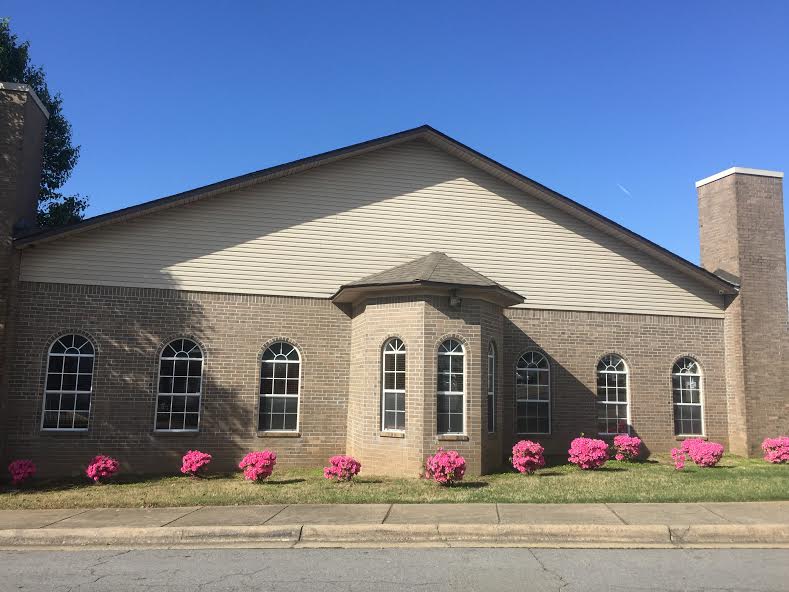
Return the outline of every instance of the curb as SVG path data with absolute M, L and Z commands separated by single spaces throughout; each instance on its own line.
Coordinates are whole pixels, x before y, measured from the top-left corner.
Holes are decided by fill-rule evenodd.
M 135 527 L 26 529 L 0 530 L 0 548 L 11 549 L 45 547 L 144 547 L 209 546 L 213 547 L 236 546 L 293 546 L 301 537 L 301 526 L 255 526 L 167 527 L 156 527 L 134 528 Z
M 493 525 L 468 527 L 464 525 L 441 525 L 438 530 L 449 542 L 482 540 L 494 543 L 518 543 L 559 544 L 563 545 L 574 544 L 596 544 L 603 545 L 612 544 L 647 545 L 671 543 L 668 527 L 663 525 L 505 525 Z
M 713 544 L 718 545 L 733 544 L 738 545 L 742 544 L 761 545 L 784 545 L 789 544 L 789 524 L 756 524 L 754 525 L 706 525 L 674 526 L 670 527 L 671 537 L 672 542 L 679 545 L 690 545 Z
M 0 530 L 0 549 L 87 548 L 133 548 L 150 547 L 223 548 L 310 547 L 455 546 L 510 546 L 627 548 L 724 546 L 789 547 L 789 524 L 735 525 L 571 525 L 563 524 L 527 525 L 453 524 L 359 524 L 347 525 L 222 526 L 122 528 L 52 528 Z

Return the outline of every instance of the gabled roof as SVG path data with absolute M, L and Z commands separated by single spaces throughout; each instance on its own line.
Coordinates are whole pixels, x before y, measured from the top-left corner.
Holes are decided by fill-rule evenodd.
M 434 252 L 408 262 L 343 285 L 331 298 L 336 302 L 352 301 L 357 298 L 361 293 L 381 288 L 392 288 L 407 289 L 420 286 L 447 288 L 473 288 L 480 292 L 496 293 L 496 301 L 508 306 L 524 302 L 524 297 L 492 280 L 441 252 Z
M 302 172 L 320 166 L 417 139 L 421 139 L 533 196 L 537 197 L 589 224 L 625 242 L 642 252 L 699 281 L 723 294 L 737 294 L 737 285 L 704 269 L 584 206 L 493 160 L 427 125 L 419 127 L 244 175 L 90 218 L 63 228 L 34 232 L 19 236 L 14 242 L 16 247 L 21 248 L 70 236 L 118 222 L 129 220 L 161 210 L 230 192 L 242 188 Z

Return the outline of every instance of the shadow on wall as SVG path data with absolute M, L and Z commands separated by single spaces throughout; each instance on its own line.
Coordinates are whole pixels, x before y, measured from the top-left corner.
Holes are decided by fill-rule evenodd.
M 558 360 L 578 354 L 578 339 L 566 338 L 567 345 L 558 349 L 542 342 L 525 331 L 506 316 L 504 322 L 505 339 L 508 345 L 505 355 L 505 375 L 501 385 L 504 390 L 505 429 L 510 428 L 510 444 L 505 438 L 504 447 L 505 459 L 509 457 L 513 445 L 518 441 L 524 439 L 536 441 L 543 445 L 547 455 L 566 456 L 572 440 L 582 435 L 589 437 L 603 439 L 612 444 L 614 436 L 598 436 L 597 419 L 595 357 L 589 353 L 587 382 Z M 541 352 L 549 358 L 550 366 L 551 434 L 518 434 L 516 425 L 515 370 L 520 354 L 531 350 Z M 647 458 L 652 452 L 642 440 L 642 458 Z M 630 424 L 630 435 L 640 437 L 639 432 Z
M 131 441 L 121 442 L 118 456 L 132 471 L 150 473 L 175 473 L 179 471 L 183 454 L 189 449 L 198 449 L 214 455 L 209 469 L 213 471 L 229 471 L 237 468 L 237 463 L 248 450 L 247 442 L 254 437 L 257 403 L 255 380 L 242 381 L 236 372 L 242 373 L 250 365 L 249 352 L 239 354 L 238 366 L 224 362 L 229 352 L 225 332 L 218 333 L 212 315 L 195 295 L 170 291 L 159 305 L 152 303 L 147 310 L 106 332 L 104 339 L 108 346 L 108 377 L 111 387 L 106 391 L 109 399 L 113 398 L 113 385 L 127 384 L 143 395 L 141 401 L 134 396 L 123 404 L 129 406 L 129 413 L 137 416 L 136 430 L 123 425 L 124 414 L 117 414 L 112 408 L 115 402 L 107 400 L 108 408 L 98 415 L 100 437 L 112 440 L 111 434 L 127 434 Z M 160 355 L 168 342 L 191 338 L 200 348 L 203 356 L 199 416 L 199 432 L 169 432 L 155 430 L 157 411 L 167 406 L 168 396 L 158 402 L 159 392 L 169 390 L 164 384 L 160 385 Z M 255 351 L 254 360 L 260 344 L 244 344 Z M 123 360 L 135 360 L 129 367 L 123 367 Z M 173 423 L 176 428 L 180 416 L 173 413 Z
M 517 441 L 525 439 L 538 442 L 544 447 L 546 456 L 566 456 L 571 440 L 583 434 L 590 435 L 597 435 L 596 414 L 596 392 L 588 386 L 570 370 L 558 361 L 563 357 L 562 352 L 552 351 L 551 347 L 535 339 L 510 319 L 505 316 L 504 323 L 505 342 L 508 344 L 504 356 L 504 378 L 502 382 L 505 424 L 504 453 L 507 464 L 513 446 Z M 516 379 L 516 367 L 520 356 L 526 351 L 538 351 L 547 356 L 550 364 L 551 434 L 521 434 L 517 433 Z
M 182 456 L 188 449 L 199 449 L 213 454 L 212 471 L 236 471 L 239 460 L 255 443 L 257 420 L 257 369 L 260 343 L 238 343 L 232 326 L 216 331 L 217 318 L 225 325 L 232 316 L 232 303 L 208 310 L 199 295 L 161 290 L 136 290 L 132 296 L 116 288 L 88 288 L 49 284 L 25 284 L 22 291 L 22 310 L 33 310 L 36 314 L 21 316 L 18 326 L 17 369 L 14 391 L 37 393 L 9 409 L 9 456 L 34 459 L 43 478 L 80 474 L 93 456 L 100 453 L 118 458 L 124 471 L 153 474 L 179 474 Z M 48 349 L 55 335 L 78 332 L 92 339 L 96 346 L 89 426 L 88 432 L 47 432 L 40 429 Z M 203 353 L 199 433 L 154 431 L 159 381 L 159 356 L 168 341 L 185 338 L 199 343 Z

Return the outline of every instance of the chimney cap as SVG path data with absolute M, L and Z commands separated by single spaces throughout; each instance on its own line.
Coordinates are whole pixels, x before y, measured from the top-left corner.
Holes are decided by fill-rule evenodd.
M 27 92 L 30 94 L 34 101 L 41 110 L 47 119 L 49 118 L 50 114 L 48 110 L 44 105 L 36 93 L 30 85 L 10 82 L 4 82 L 0 81 L 0 89 L 15 90 L 13 91 Z
M 770 177 L 777 178 L 783 178 L 784 174 L 783 172 L 758 169 L 743 167 L 732 167 L 718 173 L 700 180 L 695 183 L 696 188 L 733 174 L 745 174 L 749 175 Z

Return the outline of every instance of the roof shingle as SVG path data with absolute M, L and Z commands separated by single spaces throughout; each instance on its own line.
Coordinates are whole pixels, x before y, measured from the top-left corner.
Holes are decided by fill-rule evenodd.
M 502 287 L 497 283 L 481 274 L 440 252 L 434 252 L 427 255 L 408 262 L 346 284 L 344 287 L 353 287 L 404 284 L 425 282 L 468 286 L 489 287 Z

